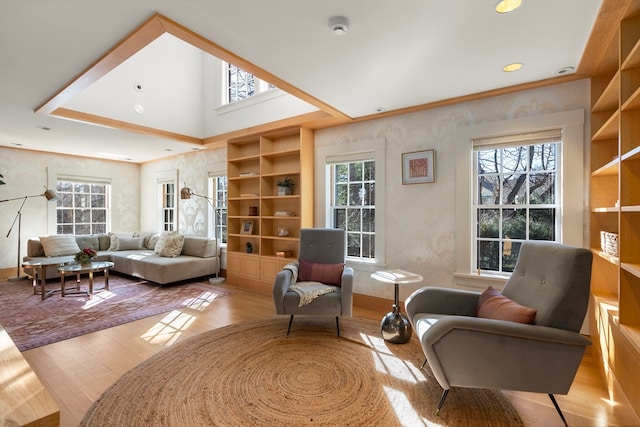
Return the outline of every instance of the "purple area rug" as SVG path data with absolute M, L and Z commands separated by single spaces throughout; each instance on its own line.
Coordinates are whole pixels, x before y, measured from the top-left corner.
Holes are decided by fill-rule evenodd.
M 205 281 L 182 282 L 172 285 L 161 286 L 153 283 L 112 273 L 110 277 L 110 291 L 102 290 L 104 284 L 102 274 L 94 279 L 94 294 L 92 300 L 85 294 L 69 295 L 62 298 L 58 291 L 43 301 L 39 295 L 34 295 L 30 281 L 7 282 L 0 280 L 0 323 L 8 333 L 20 351 L 38 347 L 177 309 L 192 307 L 202 307 L 215 299 L 230 294 L 226 290 L 210 285 Z M 60 290 L 59 280 L 47 281 L 47 290 Z M 88 290 L 88 279 L 83 277 L 80 284 L 82 290 Z M 73 280 L 67 279 L 67 292 L 73 291 Z

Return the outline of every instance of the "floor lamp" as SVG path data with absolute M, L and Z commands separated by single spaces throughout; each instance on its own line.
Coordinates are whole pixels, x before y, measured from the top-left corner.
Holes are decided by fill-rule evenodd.
M 191 196 L 198 197 L 206 199 L 214 210 L 215 213 L 216 211 L 211 198 L 206 196 L 196 194 L 188 187 L 187 187 L 185 182 L 185 186 L 180 190 L 180 196 L 181 200 L 191 199 Z M 209 281 L 210 284 L 220 284 L 225 281 L 225 277 L 219 277 L 217 272 L 215 278 L 210 278 Z
M 20 260 L 21 246 L 21 221 L 22 209 L 26 202 L 27 198 L 39 197 L 43 196 L 49 201 L 53 201 L 57 200 L 57 195 L 55 191 L 45 187 L 45 192 L 41 194 L 27 196 L 15 198 L 0 200 L 0 203 L 10 201 L 23 199 L 23 200 L 11 226 L 6 236 L 8 238 L 12 231 L 17 221 L 18 225 L 18 243 L 16 275 L 15 277 L 11 277 L 7 280 L 11 281 L 22 280 L 27 278 L 27 276 L 20 276 L 20 268 L 21 264 Z

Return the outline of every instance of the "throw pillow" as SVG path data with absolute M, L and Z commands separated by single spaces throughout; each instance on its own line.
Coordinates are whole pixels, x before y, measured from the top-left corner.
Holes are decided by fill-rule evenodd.
M 499 291 L 495 289 L 491 286 L 489 286 L 480 296 L 478 300 L 476 311 L 476 316 L 477 316 L 482 305 L 489 299 L 496 296 L 501 295 L 500 291 Z
M 184 243 L 184 236 L 180 235 L 176 230 L 171 232 L 164 232 L 161 234 L 155 247 L 155 251 L 159 256 L 166 257 L 176 257 L 181 254 Z
M 134 250 L 141 249 L 143 246 L 144 237 L 135 237 L 131 238 L 123 237 L 117 237 L 117 245 L 116 250 L 119 251 L 130 250 Z
M 86 248 L 90 248 L 96 251 L 100 250 L 99 244 L 99 240 L 97 235 L 76 235 L 76 241 L 81 251 Z
M 489 296 L 479 308 L 478 313 L 478 317 L 516 322 L 526 324 L 533 324 L 537 313 L 536 309 L 523 306 L 503 295 L 499 294 L 493 296 Z M 485 292 L 491 293 L 488 288 Z
M 110 245 L 108 250 L 112 251 L 116 251 L 117 249 L 117 238 L 120 237 L 131 238 L 135 237 L 133 232 L 113 233 L 114 232 L 110 233 Z
M 160 235 L 161 234 L 154 234 L 148 238 L 147 242 L 144 247 L 150 250 L 155 250 L 155 248 L 159 239 Z
M 72 255 L 80 251 L 78 244 L 74 235 L 54 235 L 50 236 L 40 236 L 39 238 L 44 250 L 45 256 L 50 257 Z
M 328 264 L 315 263 L 303 260 L 299 260 L 298 281 L 312 281 L 330 285 L 340 286 L 342 274 L 344 267 L 344 263 Z

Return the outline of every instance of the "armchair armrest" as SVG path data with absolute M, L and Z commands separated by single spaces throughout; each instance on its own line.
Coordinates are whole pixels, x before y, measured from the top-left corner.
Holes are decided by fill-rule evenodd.
M 352 316 L 353 296 L 353 286 L 354 272 L 352 268 L 345 266 L 342 273 L 341 282 L 341 297 L 342 315 L 348 317 Z
M 456 289 L 435 287 L 424 287 L 417 290 L 408 297 L 405 302 L 405 309 L 409 318 L 413 325 L 413 319 L 416 313 L 427 313 L 466 316 L 475 316 L 477 307 L 477 302 L 481 292 L 468 291 Z
M 284 296 L 288 289 L 291 281 L 292 275 L 292 271 L 285 269 L 277 273 L 272 291 L 274 303 L 276 310 L 276 314 L 285 314 L 284 300 Z

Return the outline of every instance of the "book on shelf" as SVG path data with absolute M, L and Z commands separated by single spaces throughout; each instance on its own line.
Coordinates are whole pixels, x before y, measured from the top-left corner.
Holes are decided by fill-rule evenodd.
M 377 271 L 376 274 L 380 276 L 389 280 L 405 280 L 420 279 L 420 276 L 417 274 L 398 269 L 390 270 Z

